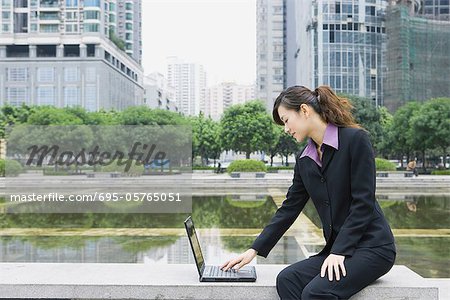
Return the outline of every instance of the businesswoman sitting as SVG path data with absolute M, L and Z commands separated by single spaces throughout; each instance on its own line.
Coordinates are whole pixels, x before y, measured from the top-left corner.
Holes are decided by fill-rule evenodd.
M 307 145 L 296 157 L 293 182 L 287 191 L 286 198 L 269 223 L 246 252 L 228 261 L 221 266 L 222 270 L 238 269 L 247 264 L 257 255 L 266 257 L 274 246 L 296 219 L 310 197 L 318 212 L 323 226 L 323 232 L 326 242 L 324 249 L 317 254 L 288 266 L 278 274 L 276 282 L 277 291 L 281 299 L 347 299 L 389 271 L 394 264 L 396 253 L 393 234 L 375 198 L 376 183 L 374 153 L 367 132 L 356 123 L 351 113 L 352 106 L 347 99 L 340 97 L 328 86 L 321 86 L 313 91 L 303 86 L 294 86 L 286 89 L 276 99 L 273 109 L 273 119 L 278 124 L 284 126 L 286 133 L 292 135 L 299 143 L 308 138 Z

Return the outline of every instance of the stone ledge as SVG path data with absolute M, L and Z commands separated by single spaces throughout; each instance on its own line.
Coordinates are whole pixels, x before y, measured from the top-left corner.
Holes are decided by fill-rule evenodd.
M 83 299 L 242 299 L 245 294 L 245 299 L 278 299 L 275 287 L 275 280 L 277 275 L 286 265 L 256 265 L 258 280 L 253 283 L 199 283 L 195 265 L 183 264 L 171 264 L 167 265 L 155 264 L 109 264 L 35 263 L 0 263 L 0 298 Z M 397 299 L 438 299 L 438 287 L 404 266 L 395 266 L 390 272 L 352 298 L 352 300 Z

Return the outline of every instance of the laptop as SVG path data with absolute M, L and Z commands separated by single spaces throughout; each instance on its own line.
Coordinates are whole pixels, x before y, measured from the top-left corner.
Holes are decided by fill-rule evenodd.
M 221 270 L 219 266 L 206 266 L 201 249 L 195 229 L 191 216 L 189 216 L 184 222 L 188 237 L 194 256 L 199 275 L 199 282 L 253 282 L 257 280 L 256 271 L 254 266 L 245 266 L 241 268 L 237 271 L 230 269 L 226 271 Z

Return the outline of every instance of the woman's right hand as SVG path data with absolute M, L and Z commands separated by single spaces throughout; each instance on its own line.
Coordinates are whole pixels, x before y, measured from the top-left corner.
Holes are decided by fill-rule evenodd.
M 242 267 L 247 264 L 250 263 L 257 254 L 257 251 L 251 248 L 237 257 L 226 262 L 219 267 L 224 271 L 226 271 L 236 265 L 238 266 L 234 268 L 233 269 L 237 271 Z

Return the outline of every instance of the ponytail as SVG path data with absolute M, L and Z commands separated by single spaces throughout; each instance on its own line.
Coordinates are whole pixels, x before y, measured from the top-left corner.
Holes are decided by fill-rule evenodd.
M 361 128 L 361 127 L 355 120 L 351 112 L 354 107 L 347 98 L 337 96 L 333 90 L 328 86 L 320 86 L 314 90 L 314 93 L 317 98 L 320 108 L 318 112 L 324 120 L 328 123 L 332 123 L 338 126 L 346 127 Z
M 284 125 L 278 114 L 278 108 L 281 104 L 288 109 L 292 109 L 299 111 L 301 104 L 306 104 L 312 107 L 316 113 L 318 113 L 325 122 L 333 124 L 337 126 L 345 127 L 362 128 L 359 124 L 357 124 L 352 114 L 353 107 L 348 99 L 337 96 L 333 90 L 328 86 L 320 86 L 313 91 L 303 86 L 293 86 L 282 91 L 275 101 L 272 114 L 275 122 L 280 125 Z

